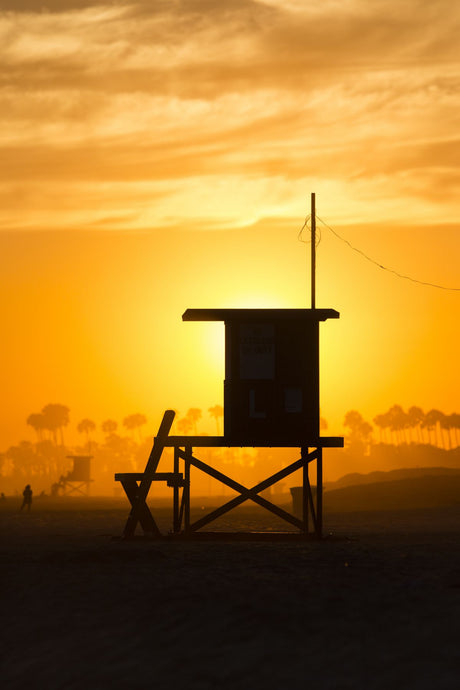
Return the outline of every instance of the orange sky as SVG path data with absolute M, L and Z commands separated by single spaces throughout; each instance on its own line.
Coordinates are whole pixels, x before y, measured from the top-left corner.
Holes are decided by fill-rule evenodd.
M 382 264 L 424 281 L 460 288 L 459 119 L 460 50 L 458 44 L 460 9 L 452 2 L 343 1 L 305 2 L 298 0 L 93 3 L 88 0 L 47 1 L 47 10 L 36 11 L 37 2 L 6 0 L 0 13 L 0 146 L 0 233 L 1 347 L 3 404 L 0 425 L 0 449 L 34 435 L 24 419 L 52 401 L 71 407 L 71 440 L 78 441 L 73 428 L 84 416 L 99 422 L 139 411 L 146 414 L 153 434 L 163 409 L 172 406 L 182 412 L 223 402 L 222 325 L 180 322 L 187 307 L 308 307 L 307 247 L 296 239 L 308 210 L 310 192 L 317 192 L 317 214 L 349 241 Z M 340 433 L 344 412 L 354 407 L 369 419 L 396 403 L 459 412 L 459 292 L 438 290 L 402 280 L 364 260 L 319 224 L 317 306 L 338 309 L 342 319 L 321 325 L 322 413 L 329 421 L 329 433 Z M 203 418 L 202 431 L 214 431 L 213 419 Z

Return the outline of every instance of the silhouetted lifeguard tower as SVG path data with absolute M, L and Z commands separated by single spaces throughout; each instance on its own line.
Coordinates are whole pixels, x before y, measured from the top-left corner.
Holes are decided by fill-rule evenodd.
M 76 493 L 86 496 L 88 496 L 90 491 L 90 485 L 93 480 L 91 479 L 90 474 L 91 460 L 93 456 L 73 455 L 66 456 L 73 461 L 73 467 L 68 473 L 60 478 L 59 486 L 62 490 L 62 495 L 67 496 Z
M 224 321 L 225 331 L 224 436 L 168 436 L 175 412 L 166 411 L 144 473 L 117 473 L 114 478 L 121 482 L 132 506 L 124 531 L 124 537 L 133 537 L 138 521 L 147 535 L 162 536 L 145 501 L 153 481 L 166 481 L 173 489 L 173 535 L 205 535 L 202 528 L 247 500 L 251 500 L 297 528 L 295 535 L 309 536 L 312 523 L 312 535 L 322 536 L 322 455 L 324 447 L 343 447 L 343 437 L 320 437 L 319 384 L 319 322 L 339 317 L 339 313 L 331 309 L 315 309 L 315 221 L 314 198 L 312 194 L 312 239 L 311 258 L 312 272 L 311 309 L 188 309 L 183 315 L 183 321 Z M 193 448 L 234 446 L 300 448 L 300 458 L 251 488 L 247 488 L 196 457 Z M 192 466 L 237 492 L 237 496 L 194 522 L 190 518 L 190 470 Z M 298 470 L 302 470 L 302 518 L 296 517 L 259 494 Z M 162 473 L 156 471 L 164 447 L 174 447 L 174 472 Z M 308 467 L 316 460 L 316 497 L 310 484 Z M 220 533 L 212 533 L 213 539 Z

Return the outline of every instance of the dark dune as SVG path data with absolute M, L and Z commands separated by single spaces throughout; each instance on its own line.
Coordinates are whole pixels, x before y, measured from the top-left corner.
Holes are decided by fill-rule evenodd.
M 35 501 L 30 514 L 20 514 L 14 498 L 1 505 L 3 595 L 2 620 L 4 634 L 2 676 L 3 686 L 10 689 L 34 686 L 50 688 L 244 688 L 387 689 L 392 686 L 420 690 L 457 688 L 459 666 L 457 635 L 460 610 L 459 503 L 410 509 L 336 512 L 331 509 L 346 495 L 331 491 L 325 517 L 325 537 L 323 541 L 269 542 L 158 542 L 139 539 L 127 542 L 111 538 L 120 535 L 127 512 L 127 502 L 113 499 L 92 499 L 63 502 Z M 229 529 L 277 529 L 272 517 L 249 504 L 225 519 L 223 526 Z M 162 530 L 170 525 L 170 511 L 163 502 L 157 511 Z M 388 493 L 387 483 L 379 484 L 379 495 Z
M 373 471 L 366 473 L 350 473 L 345 475 L 335 482 L 331 482 L 327 484 L 328 489 L 333 490 L 346 487 L 381 482 L 395 481 L 403 479 L 413 479 L 417 477 L 438 475 L 441 476 L 452 476 L 456 475 L 460 476 L 460 468 L 434 466 L 432 467 L 404 468 L 387 471 Z
M 325 491 L 324 496 L 325 510 L 331 511 L 378 510 L 393 510 L 423 508 L 460 504 L 460 472 L 452 471 L 452 472 L 417 475 L 400 479 L 385 481 L 383 477 L 375 483 L 363 483 Z M 390 472 L 384 474 L 394 475 Z

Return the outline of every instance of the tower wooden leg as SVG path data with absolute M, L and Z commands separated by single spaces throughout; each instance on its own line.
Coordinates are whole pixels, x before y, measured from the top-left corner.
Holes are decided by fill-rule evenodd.
M 317 504 L 316 527 L 316 535 L 318 538 L 322 538 L 322 515 L 323 493 L 323 479 L 322 456 L 322 448 L 318 448 L 317 451 Z
M 304 532 L 307 537 L 309 530 L 309 470 L 308 451 L 308 447 L 301 449 L 301 455 L 303 462 L 303 467 L 302 471 L 303 475 L 302 500 L 302 518 L 304 526 Z
M 190 467 L 191 469 L 190 461 L 190 457 L 193 453 L 191 447 L 187 447 L 185 450 L 185 454 L 186 456 L 184 462 L 185 465 L 184 470 L 184 487 L 183 491 L 184 503 L 184 531 L 187 536 L 190 532 Z
M 176 482 L 173 488 L 173 533 L 176 534 L 180 532 L 179 505 L 179 487 Z M 173 471 L 177 476 L 179 472 L 179 461 L 178 448 L 174 446 L 174 462 Z

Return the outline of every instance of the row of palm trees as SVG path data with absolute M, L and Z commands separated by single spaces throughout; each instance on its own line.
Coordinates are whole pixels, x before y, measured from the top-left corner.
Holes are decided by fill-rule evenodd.
M 147 418 L 144 414 L 136 413 L 128 416 L 123 419 L 123 426 L 135 436 L 137 430 L 137 436 L 140 443 L 142 441 L 141 427 L 147 424 Z M 77 431 L 82 434 L 86 434 L 86 439 L 88 446 L 91 442 L 92 434 L 96 431 L 97 427 L 95 422 L 88 418 L 85 418 L 77 424 Z M 101 423 L 101 429 L 106 436 L 106 437 L 117 433 L 118 423 L 112 419 L 108 419 Z
M 375 416 L 373 421 L 378 430 L 380 442 L 396 445 L 414 443 L 433 445 L 438 447 L 450 449 L 459 445 L 460 425 L 460 414 L 447 414 L 433 408 L 426 414 L 419 406 L 411 406 L 407 412 L 399 405 L 394 405 L 386 412 Z M 27 422 L 36 432 L 38 441 L 44 440 L 47 431 L 50 439 L 56 444 L 64 445 L 64 429 L 69 423 L 69 407 L 58 404 L 48 404 L 38 413 L 28 415 Z M 359 412 L 352 410 L 345 414 L 344 425 L 355 440 L 360 439 L 371 444 L 373 427 L 363 419 Z M 198 433 L 197 426 L 203 415 L 202 410 L 198 408 L 190 408 L 182 418 L 178 417 L 176 423 L 178 432 L 185 435 Z M 125 417 L 122 422 L 123 426 L 142 442 L 141 428 L 147 424 L 147 417 L 139 412 Z M 89 444 L 92 436 L 97 429 L 96 422 L 86 417 L 77 424 L 77 431 L 86 437 Z M 208 414 L 215 420 L 217 436 L 221 433 L 223 410 L 222 405 L 214 405 L 208 409 Z M 118 424 L 113 418 L 103 421 L 100 428 L 106 436 L 117 432 Z M 327 428 L 327 423 L 322 419 L 322 428 Z
M 44 407 L 40 413 L 32 413 L 27 418 L 26 423 L 32 427 L 37 435 L 37 442 L 41 442 L 47 438 L 53 441 L 55 445 L 64 445 L 64 427 L 68 426 L 70 419 L 69 415 L 70 410 L 67 406 L 59 404 L 49 404 Z M 140 427 L 147 423 L 147 417 L 139 412 L 128 416 L 123 419 L 123 425 L 126 429 L 134 432 L 137 430 L 140 439 Z M 77 431 L 85 435 L 88 443 L 91 441 L 92 434 L 96 431 L 97 427 L 96 423 L 92 420 L 88 418 L 84 418 L 77 425 Z M 107 435 L 115 433 L 118 428 L 118 423 L 111 419 L 107 419 L 101 425 L 101 430 Z
M 414 443 L 425 444 L 450 449 L 459 445 L 460 415 L 456 413 L 447 415 L 433 408 L 427 414 L 418 406 L 411 406 L 407 412 L 399 405 L 393 405 L 386 413 L 375 415 L 373 422 L 379 431 L 379 442 L 396 445 Z M 58 404 L 48 404 L 38 413 L 28 415 L 27 422 L 37 432 L 37 442 L 43 441 L 48 431 L 48 437 L 56 444 L 64 445 L 64 427 L 69 424 L 69 407 Z M 352 410 L 345 415 L 344 424 L 352 440 L 373 443 L 372 426 L 362 418 L 359 412 Z M 190 408 L 184 416 L 177 419 L 177 431 L 182 434 L 198 433 L 197 426 L 202 417 L 202 410 L 198 408 Z M 123 420 L 123 426 L 142 442 L 141 428 L 147 424 L 147 418 L 144 414 L 137 413 L 126 416 Z M 78 423 L 77 430 L 86 437 L 87 445 L 98 427 L 92 419 L 85 418 Z M 215 420 L 217 435 L 221 433 L 221 421 L 223 417 L 223 408 L 219 404 L 208 409 L 209 415 Z M 118 423 L 112 419 L 107 419 L 102 423 L 100 428 L 106 436 L 117 433 Z M 327 427 L 326 423 L 322 419 L 322 426 Z
M 0 454 L 0 475 L 2 483 L 17 487 L 32 478 L 41 486 L 48 486 L 69 469 L 68 455 L 72 452 L 89 453 L 94 457 L 92 471 L 95 478 L 112 486 L 114 471 L 142 471 L 151 448 L 151 437 L 143 439 L 141 431 L 147 423 L 146 415 L 138 413 L 126 416 L 120 425 L 114 419 L 108 418 L 99 425 L 89 418 L 82 419 L 76 426 L 83 438 L 81 446 L 71 450 L 64 445 L 64 430 L 69 424 L 69 408 L 63 405 L 45 405 L 40 414 L 30 414 L 26 422 L 36 430 L 37 442 L 22 441 Z M 425 414 L 421 408 L 413 406 L 406 411 L 399 405 L 393 405 L 387 412 L 375 416 L 373 420 L 374 426 L 355 410 L 347 412 L 344 419 L 346 446 L 352 455 L 367 456 L 378 441 L 384 445 L 380 448 L 391 454 L 393 445 L 423 444 L 444 449 L 459 447 L 460 414 L 447 415 L 437 410 L 431 410 Z M 177 412 L 174 433 L 199 435 L 199 422 L 206 417 L 214 419 L 217 435 L 221 434 L 223 407 L 218 405 L 208 408 L 207 415 L 199 408 L 191 408 L 182 416 Z M 244 457 L 228 448 L 218 462 L 243 464 L 255 472 L 257 468 L 257 457 L 252 454 Z M 260 459 L 260 463 L 268 463 L 266 448 Z M 327 421 L 321 418 L 321 429 L 327 429 Z M 103 439 L 95 440 L 96 432 L 102 432 Z M 119 427 L 131 433 L 123 433 Z M 378 429 L 378 439 L 375 433 Z
M 413 406 L 406 411 L 399 405 L 394 405 L 386 412 L 375 416 L 373 421 L 378 430 L 378 442 L 391 445 L 414 444 L 429 445 L 440 448 L 450 450 L 460 445 L 460 415 L 456 413 L 447 415 L 435 408 L 426 413 L 419 407 Z M 344 424 L 348 446 L 361 446 L 367 449 L 376 442 L 373 426 L 363 418 L 357 410 L 351 410 L 345 414 Z
M 47 404 L 40 413 L 33 413 L 28 416 L 26 422 L 33 428 L 37 435 L 37 442 L 41 442 L 48 437 L 56 445 L 64 445 L 64 429 L 69 423 L 70 419 L 69 415 L 70 410 L 67 406 L 58 404 Z M 187 435 L 191 433 L 198 434 L 197 427 L 198 423 L 202 418 L 202 410 L 198 408 L 190 408 L 183 417 L 177 419 L 177 430 L 182 434 Z M 147 424 L 147 417 L 139 412 L 124 417 L 122 423 L 126 430 L 131 431 L 133 438 L 137 436 L 137 441 L 142 442 L 141 428 Z M 93 434 L 97 431 L 97 424 L 89 418 L 84 418 L 77 425 L 77 431 L 85 437 L 87 444 L 91 443 Z M 216 424 L 217 435 L 221 434 L 221 421 L 223 417 L 223 408 L 219 405 L 214 405 L 208 409 L 209 416 L 214 419 Z M 117 433 L 118 423 L 112 419 L 106 419 L 99 427 L 106 437 Z
M 69 425 L 70 411 L 66 405 L 45 405 L 40 413 L 31 414 L 27 418 L 27 423 L 36 431 L 36 442 L 22 441 L 0 454 L 0 482 L 3 490 L 8 492 L 14 486 L 17 490 L 24 482 L 33 481 L 36 486 L 48 490 L 58 477 L 67 473 L 71 468 L 70 453 L 84 454 L 89 452 L 93 457 L 91 475 L 97 482 L 112 486 L 114 473 L 121 470 L 141 472 L 151 449 L 151 438 L 143 438 L 141 430 L 147 423 L 147 417 L 139 413 L 126 416 L 120 425 L 114 419 L 108 418 L 99 425 L 89 418 L 82 419 L 75 427 L 83 437 L 82 445 L 69 449 L 64 442 L 64 429 Z M 182 418 L 177 414 L 176 431 L 183 434 L 198 433 L 198 424 L 203 416 L 202 410 L 198 408 L 190 408 Z M 223 407 L 216 405 L 208 409 L 210 417 L 214 419 L 218 434 L 223 414 Z M 95 440 L 96 431 L 103 432 L 103 439 Z M 123 434 L 120 426 L 130 433 Z
M 178 419 L 177 426 L 178 431 L 182 434 L 187 435 L 193 432 L 196 436 L 198 433 L 197 427 L 198 421 L 202 419 L 202 410 L 198 408 L 190 408 L 184 417 Z M 216 432 L 219 436 L 221 432 L 221 425 L 220 420 L 223 419 L 223 407 L 220 405 L 214 405 L 208 409 L 208 415 L 215 420 L 216 426 Z
M 460 413 L 445 414 L 437 409 L 432 409 L 426 413 L 419 407 L 413 406 L 406 411 L 399 405 L 393 405 L 386 413 L 376 415 L 373 420 L 379 431 L 379 441 L 397 445 L 415 443 L 431 445 L 447 449 L 451 449 L 459 446 L 460 424 Z
M 49 432 L 50 436 L 56 445 L 58 444 L 58 437 L 61 445 L 64 445 L 64 436 L 63 431 L 64 427 L 68 425 L 70 420 L 69 414 L 70 410 L 67 406 L 59 404 L 49 404 L 43 407 L 41 413 L 33 413 L 28 416 L 26 421 L 35 431 L 39 442 L 45 439 L 45 432 Z

